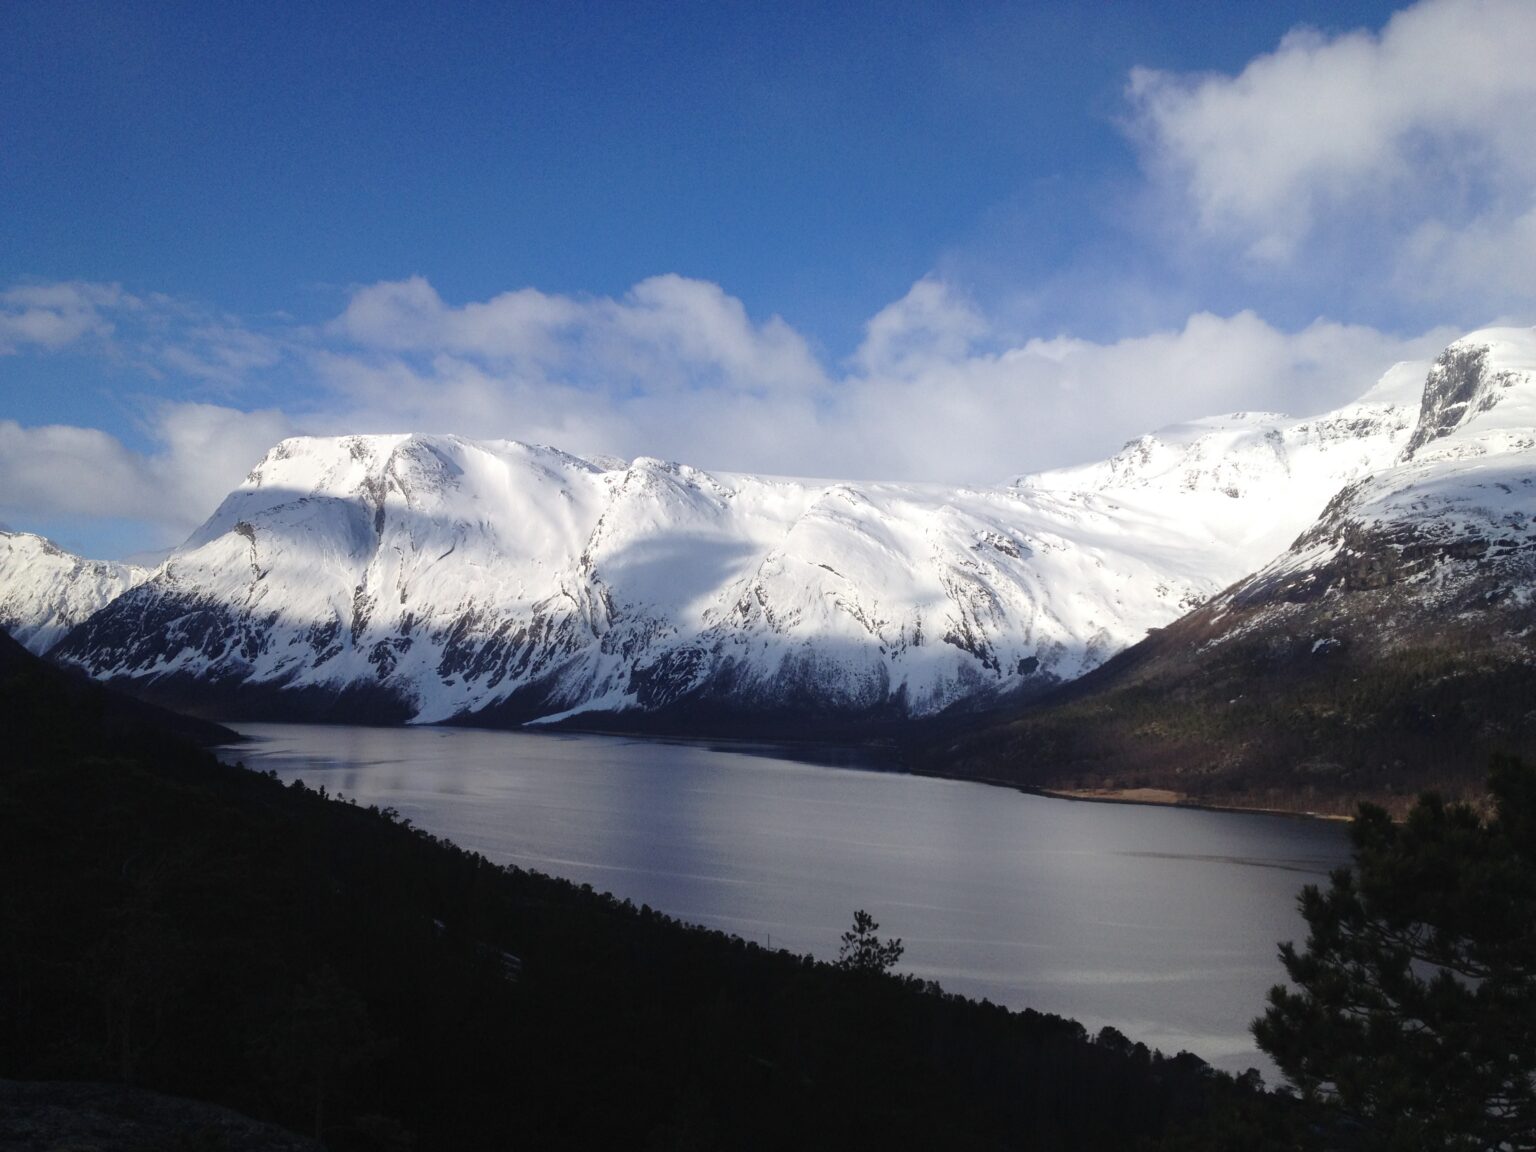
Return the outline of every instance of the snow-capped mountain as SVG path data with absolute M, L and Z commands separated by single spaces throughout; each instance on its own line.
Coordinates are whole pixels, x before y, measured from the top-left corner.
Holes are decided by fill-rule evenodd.
M 1347 492 L 1364 492 L 1444 454 L 1444 431 L 1502 408 L 1506 440 L 1532 425 L 1492 357 L 1480 381 L 1435 385 L 1450 369 L 1400 364 L 1358 402 L 1314 419 L 1243 413 L 1172 427 L 1132 442 L 1107 462 L 1027 476 L 993 490 L 801 480 L 709 472 L 657 460 L 587 460 L 545 447 L 417 435 L 293 439 L 276 446 L 212 517 L 145 582 L 114 601 L 54 649 L 55 657 L 170 699 L 282 714 L 500 723 L 573 719 L 644 726 L 674 718 L 740 728 L 757 718 L 869 723 L 986 704 L 1075 678 L 1269 562 Z
M 1181 520 L 1198 520 L 1215 543 L 1211 555 L 1228 552 L 1238 559 L 1238 574 L 1252 570 L 1285 548 L 1343 486 L 1387 468 L 1402 450 L 1416 424 L 1424 381 L 1424 364 L 1406 362 L 1395 366 L 1357 402 L 1305 421 L 1274 413 L 1237 413 L 1169 427 L 1132 441 L 1106 461 L 1022 477 L 1014 482 L 1019 490 L 1081 501 L 1092 495 L 1111 500 L 1118 508 L 1168 509 Z
M 1447 348 L 1426 375 L 1412 428 L 1391 463 L 1344 486 L 1292 545 L 1255 572 L 1086 678 L 1064 699 L 952 750 L 976 768 L 997 776 L 1006 763 L 1021 764 L 1048 742 L 1063 772 L 1102 786 L 1109 775 L 1197 794 L 1209 788 L 1271 789 L 1266 802 L 1293 805 L 1297 787 L 1412 795 L 1414 788 L 1477 788 L 1495 752 L 1536 753 L 1536 329 L 1491 329 L 1473 333 Z
M 1216 614 L 1236 608 L 1284 613 L 1283 604 L 1302 605 L 1330 594 L 1410 588 L 1414 605 L 1427 615 L 1473 611 L 1480 617 L 1493 605 L 1528 606 L 1536 583 L 1536 329 L 1492 329 L 1472 334 L 1447 348 L 1431 369 L 1424 387 L 1418 420 L 1394 467 L 1347 486 L 1336 495 L 1321 518 L 1286 551 L 1211 609 Z M 1389 645 L 1395 640 L 1389 632 L 1375 639 Z M 1465 603 L 1470 592 L 1482 602 Z
M 1028 477 L 991 491 L 714 474 L 645 457 L 629 464 L 585 460 L 548 448 L 424 435 L 296 439 L 281 443 L 153 578 L 100 613 L 55 652 L 99 675 L 237 705 L 281 695 L 285 711 L 380 714 L 426 722 L 469 717 L 500 723 L 618 712 L 633 720 L 678 709 L 738 717 L 789 713 L 855 721 L 927 715 L 1074 678 L 1267 559 L 1314 515 L 1334 490 L 1396 452 L 1412 422 L 1395 393 L 1310 422 L 1240 415 L 1143 437 L 1105 465 Z
M 1226 554 L 1207 524 L 1147 503 L 1122 509 L 1105 495 L 1004 488 L 988 491 L 801 481 L 711 473 L 647 458 L 619 467 L 513 442 L 477 443 L 452 437 L 386 436 L 285 440 L 156 575 L 78 629 L 54 654 L 100 676 L 181 686 L 305 697 L 317 711 L 355 706 L 425 722 L 466 716 L 509 722 L 586 712 L 658 712 L 679 704 L 740 714 L 791 711 L 830 717 L 919 715 L 1076 675 L 1218 588 L 1247 562 Z
M 0 531 L 0 627 L 35 654 L 44 653 L 76 625 L 150 575 L 150 570 L 126 564 L 88 560 L 67 553 L 43 537 L 24 532 Z

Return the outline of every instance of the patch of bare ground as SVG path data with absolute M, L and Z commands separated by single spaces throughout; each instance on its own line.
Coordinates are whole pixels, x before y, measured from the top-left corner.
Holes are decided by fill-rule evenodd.
M 1350 820 L 1350 816 L 1339 812 L 1315 811 L 1294 807 L 1278 807 L 1238 802 L 1218 804 L 1169 789 L 1148 787 L 1126 788 L 1037 788 L 1038 794 L 1058 798 L 1094 802 L 1195 808 L 1207 810 L 1293 816 L 1329 820 Z

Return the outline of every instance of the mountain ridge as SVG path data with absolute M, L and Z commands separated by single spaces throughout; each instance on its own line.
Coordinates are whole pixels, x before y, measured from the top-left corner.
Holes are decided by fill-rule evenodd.
M 1171 513 L 1162 494 L 842 483 L 821 484 L 705 471 L 642 457 L 620 471 L 548 448 L 447 437 L 398 436 L 285 440 L 158 571 L 71 635 L 54 653 L 106 678 L 168 683 L 235 681 L 254 690 L 391 695 L 395 717 L 437 722 L 494 710 L 507 722 L 566 718 L 591 712 L 657 713 L 683 705 L 753 711 L 817 705 L 838 716 L 926 715 L 1071 679 L 1249 566 L 1252 542 L 1223 543 L 1224 498 L 1193 492 Z
M 141 566 L 111 561 L 90 560 L 75 556 L 41 535 L 0 528 L 0 628 L 37 655 L 48 650 L 72 629 L 128 589 L 148 578 L 152 571 Z
M 1401 806 L 1406 796 L 1426 788 L 1475 797 L 1491 754 L 1536 755 L 1536 660 L 1536 329 L 1478 331 L 1448 347 L 1428 374 L 1418 422 L 1392 467 L 1344 486 L 1310 527 L 1272 561 L 1041 705 L 927 751 L 960 775 L 984 772 L 1026 784 L 1103 791 L 1150 786 L 1198 801 L 1303 807 L 1315 801 L 1369 795 Z
M 1019 477 L 996 488 L 801 480 L 707 471 L 643 456 L 628 463 L 520 443 L 410 434 L 289 439 L 274 447 L 203 525 L 155 571 L 97 611 L 52 649 L 53 657 L 157 699 L 215 715 L 490 724 L 557 723 L 636 730 L 852 735 L 950 714 L 1019 705 L 1072 681 L 1245 579 L 1289 580 L 1275 564 L 1301 564 L 1297 547 L 1321 548 L 1347 568 L 1355 555 L 1328 526 L 1358 501 L 1391 500 L 1404 476 L 1424 474 L 1409 503 L 1464 488 L 1472 468 L 1499 457 L 1522 477 L 1536 412 L 1527 399 L 1529 330 L 1477 332 L 1449 347 L 1434 367 L 1399 363 L 1356 402 L 1310 419 L 1244 412 L 1172 426 L 1136 439 L 1102 462 Z M 1507 513 L 1523 515 L 1524 489 L 1509 485 Z

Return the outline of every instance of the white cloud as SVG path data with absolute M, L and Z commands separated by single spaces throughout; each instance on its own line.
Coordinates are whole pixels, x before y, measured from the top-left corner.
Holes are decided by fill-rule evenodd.
M 250 380 L 252 374 L 278 364 L 286 353 L 284 342 L 244 328 L 235 322 L 227 320 L 216 323 L 201 324 L 176 334 L 171 341 L 157 344 L 146 351 L 163 367 L 195 379 L 218 385 L 225 389 L 237 389 Z
M 338 319 L 323 328 L 250 331 L 226 318 L 213 324 L 203 312 L 153 305 L 165 319 L 144 371 L 173 370 L 192 380 L 191 395 L 142 401 L 143 429 L 152 447 L 139 453 L 100 429 L 0 424 L 0 516 L 24 524 L 49 516 L 124 518 L 153 524 L 162 544 L 186 535 L 278 438 L 295 433 L 427 431 L 548 443 L 576 453 L 666 457 L 713 469 L 865 479 L 991 484 L 1022 472 L 1103 457 L 1129 438 L 1167 423 L 1237 409 L 1274 409 L 1309 415 L 1358 397 L 1396 360 L 1431 357 L 1456 331 L 1400 339 L 1366 327 L 1318 321 L 1295 333 L 1278 330 L 1253 313 L 1197 314 L 1178 327 L 1105 343 L 1064 336 L 1010 342 L 962 292 L 933 276 L 869 320 L 864 342 L 838 373 L 823 367 L 802 337 L 780 319 L 752 319 L 741 302 L 713 284 L 671 276 L 646 280 L 621 298 L 566 299 L 525 291 L 461 305 L 447 305 L 424 279 L 360 287 Z M 238 391 L 253 377 L 281 390 L 284 410 L 247 411 L 194 399 L 212 373 Z
M 17 286 L 0 293 L 0 354 L 14 354 L 22 345 L 32 345 L 53 351 L 89 337 L 107 338 L 113 331 L 111 312 L 141 307 L 141 302 L 123 291 L 120 286 L 77 282 Z
M 153 434 L 159 449 L 140 460 L 148 475 L 147 492 L 156 494 L 163 505 L 145 511 L 144 518 L 154 518 L 188 532 L 210 514 L 224 494 L 241 482 L 253 464 L 261 459 L 268 449 L 295 430 L 286 415 L 274 410 L 248 412 L 222 406 L 197 403 L 163 404 L 154 413 Z
M 1433 303 L 1451 296 L 1480 303 L 1486 312 L 1536 301 L 1536 205 L 1522 214 L 1480 219 L 1458 229 L 1437 220 L 1426 220 L 1408 234 L 1398 255 L 1394 278 L 1404 296 Z
M 520 333 L 519 350 L 558 348 L 558 353 L 507 355 L 508 344 L 465 340 L 456 324 L 496 303 L 448 308 L 425 282 L 409 282 L 404 296 L 423 304 L 433 323 L 415 328 L 409 353 L 333 343 L 311 361 L 330 398 L 305 421 L 327 431 L 429 430 L 546 442 L 577 452 L 665 456 L 706 467 L 810 475 L 987 483 L 1019 472 L 1102 456 L 1128 438 L 1166 423 L 1242 408 L 1313 414 L 1357 397 L 1396 360 L 1431 356 L 1458 333 L 1441 329 L 1416 338 L 1397 338 L 1366 327 L 1317 322 L 1294 334 L 1278 330 L 1249 311 L 1227 317 L 1198 313 L 1180 328 L 1106 343 L 1064 337 L 1010 345 L 973 304 L 946 282 L 929 276 L 868 322 L 864 341 L 839 378 L 820 368 L 800 338 L 779 320 L 753 324 L 742 305 L 712 284 L 665 276 L 644 282 L 621 300 L 586 301 Z M 396 298 L 397 284 L 359 290 L 370 305 Z M 428 327 L 453 334 L 432 354 Z M 335 330 L 357 334 L 346 314 Z
M 623 299 L 565 297 L 523 288 L 488 300 L 450 307 L 421 276 L 356 289 L 345 311 L 327 328 L 330 334 L 372 351 L 456 356 L 531 380 L 558 381 L 586 388 L 640 387 L 647 391 L 704 386 L 746 391 L 812 386 L 821 380 L 821 369 L 805 341 L 777 316 L 754 325 L 741 302 L 711 283 L 667 274 L 641 281 Z
M 115 437 L 96 429 L 57 425 L 29 428 L 10 420 L 0 421 L 0 486 L 5 506 L 18 520 L 31 516 L 61 514 L 113 516 L 124 514 L 124 507 L 144 500 L 142 474 L 131 455 Z
M 504 358 L 538 360 L 556 357 L 558 334 L 580 316 L 580 306 L 567 298 L 547 295 L 532 288 L 504 293 L 488 301 L 452 308 L 444 303 L 434 288 L 421 276 L 364 286 L 354 292 L 345 311 L 330 327 L 331 331 L 364 346 L 400 351 L 417 350 L 468 352 Z
M 629 375 L 647 387 L 716 387 L 732 392 L 765 393 L 818 386 L 825 382 L 821 367 L 804 339 L 778 316 L 754 325 L 741 302 L 715 284 L 674 275 L 650 277 L 633 288 L 624 301 L 602 301 L 591 313 L 583 329 L 598 366 Z
M 893 376 L 876 373 L 852 381 L 838 419 L 863 438 L 863 473 L 976 482 L 1105 456 L 1126 439 L 1169 423 L 1236 410 L 1272 410 L 1303 416 L 1330 409 L 1358 397 L 1395 361 L 1430 357 L 1458 333 L 1446 329 L 1403 340 L 1367 328 L 1319 321 L 1294 334 L 1277 330 L 1249 311 L 1228 317 L 1197 313 L 1179 329 L 1103 343 L 1065 337 L 1031 341 L 998 353 L 930 359 L 919 372 Z
M 988 326 L 978 310 L 950 285 L 934 277 L 926 277 L 915 284 L 903 298 L 883 308 L 866 324 L 865 337 L 854 358 L 866 374 L 910 377 L 936 365 L 963 359 L 975 342 L 988 335 Z
M 1358 253 L 1379 242 L 1399 288 L 1436 270 L 1411 259 L 1416 251 L 1441 259 L 1462 232 L 1495 281 L 1514 279 L 1529 294 L 1529 274 L 1516 271 L 1532 261 L 1528 218 L 1536 202 L 1536 5 L 1526 0 L 1423 0 L 1396 14 L 1378 34 L 1360 31 L 1330 37 L 1304 28 L 1287 35 L 1274 52 L 1253 59 L 1238 75 L 1181 75 L 1138 68 L 1128 84 L 1134 125 L 1150 170 L 1187 196 L 1202 234 L 1237 242 L 1259 261 L 1294 264 L 1310 254 L 1305 241 L 1344 223 Z
M 554 444 L 575 451 L 585 446 L 617 442 L 628 422 L 617 412 L 621 399 L 604 391 L 491 370 L 463 357 L 440 354 L 419 365 L 398 356 L 360 355 L 348 350 L 327 349 L 316 351 L 308 362 L 322 390 L 315 406 L 301 415 L 305 430 L 329 434 L 408 431 L 459 433 L 473 438 L 508 439 Z
M 98 429 L 59 425 L 26 428 L 14 421 L 0 419 L 0 511 L 20 523 L 55 516 L 140 521 L 152 526 L 158 538 L 144 541 L 145 547 L 177 542 L 212 512 L 226 491 L 234 487 L 271 445 L 292 431 L 287 418 L 274 411 L 247 412 L 204 404 L 164 404 L 154 410 L 148 430 L 156 445 L 150 452 L 134 452 L 115 437 Z

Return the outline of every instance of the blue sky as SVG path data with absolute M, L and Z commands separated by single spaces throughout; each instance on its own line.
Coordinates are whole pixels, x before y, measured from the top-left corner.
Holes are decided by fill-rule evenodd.
M 547 441 L 577 452 L 664 455 L 715 468 L 975 483 L 1100 455 L 1154 425 L 1242 406 L 1313 412 L 1358 395 L 1393 360 L 1424 355 L 1458 331 L 1495 321 L 1530 323 L 1536 298 L 1535 19 L 1525 0 L 1427 0 L 1399 11 L 1381 3 L 857 4 L 83 4 L 52 0 L 0 7 L 0 519 L 100 555 L 174 544 L 281 434 L 412 429 Z

